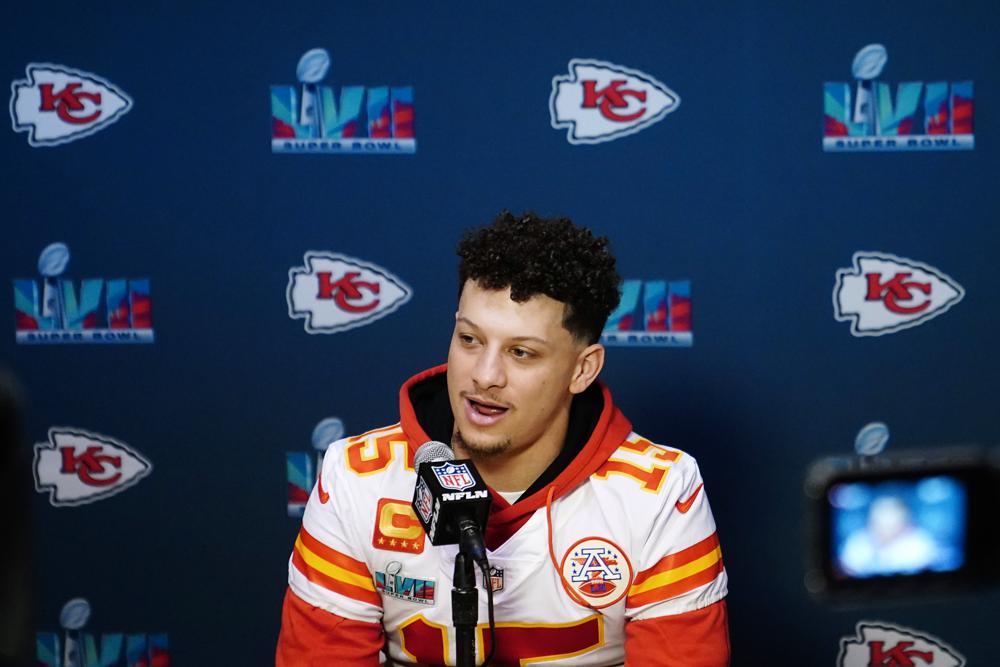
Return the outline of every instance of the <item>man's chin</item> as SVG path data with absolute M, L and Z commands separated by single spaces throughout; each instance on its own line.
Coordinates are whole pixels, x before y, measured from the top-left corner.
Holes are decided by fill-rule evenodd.
M 452 442 L 453 446 L 458 447 L 470 456 L 477 458 L 492 458 L 500 456 L 510 449 L 511 443 L 511 439 L 506 436 L 496 436 L 491 438 L 475 437 L 467 437 L 457 430 L 453 435 Z

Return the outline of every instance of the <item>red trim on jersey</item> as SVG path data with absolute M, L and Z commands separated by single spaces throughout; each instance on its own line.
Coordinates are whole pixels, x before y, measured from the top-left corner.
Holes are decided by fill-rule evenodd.
M 629 622 L 625 624 L 625 664 L 653 667 L 728 667 L 731 653 L 728 631 L 727 609 L 725 600 L 721 600 L 704 608 L 685 613 Z
M 713 534 L 701 541 L 683 550 L 666 556 L 651 567 L 638 573 L 633 582 L 633 586 L 638 586 L 654 575 L 683 566 L 715 550 L 719 545 L 717 533 Z
M 365 563 L 333 549 L 327 546 L 314 537 L 303 527 L 299 531 L 299 536 L 302 540 L 303 544 L 310 550 L 327 561 L 341 568 L 353 573 L 369 578 L 371 578 L 370 572 Z
M 676 597 L 694 589 L 712 582 L 725 569 L 721 558 L 708 568 L 677 582 L 639 594 L 629 596 L 626 601 L 626 606 L 631 608 L 638 607 Z
M 292 553 L 292 565 L 311 582 L 325 589 L 364 603 L 381 608 L 381 598 L 372 585 L 366 588 L 350 580 L 351 576 L 362 577 L 370 582 L 371 574 L 363 563 L 328 547 L 312 537 L 304 528 L 300 530 L 299 539 Z M 306 555 L 302 553 L 301 548 L 307 549 L 323 562 L 314 567 L 306 561 Z M 343 573 L 338 576 L 337 569 Z
M 292 565 L 311 582 L 325 589 L 360 602 L 366 603 L 381 608 L 381 599 L 378 594 L 329 576 L 318 570 L 311 567 L 303 558 L 297 549 L 292 552 Z
M 634 608 L 676 597 L 713 581 L 724 569 L 717 534 L 714 533 L 707 538 L 688 548 L 665 557 L 652 567 L 639 573 L 634 580 L 626 603 L 627 607 Z M 663 584 L 652 588 L 642 586 L 649 580 L 663 574 Z M 695 563 L 700 559 L 704 559 L 702 563 Z M 643 588 L 642 592 L 635 592 L 639 588 Z M 693 567 L 693 571 L 687 572 Z
M 599 420 L 586 444 L 570 464 L 551 484 L 513 505 L 504 506 L 500 503 L 493 502 L 484 540 L 489 550 L 496 550 L 524 525 L 536 511 L 546 505 L 546 492 L 549 487 L 555 487 L 555 498 L 567 495 L 600 468 L 631 432 L 632 425 L 613 403 L 610 391 L 603 383 L 599 383 L 603 398 L 603 407 Z M 430 439 L 419 424 L 409 397 L 410 387 L 430 377 L 446 372 L 448 365 L 442 364 L 418 374 L 406 381 L 400 389 L 400 407 L 401 425 L 407 437 L 411 452 Z
M 281 629 L 276 650 L 275 667 L 307 667 L 313 665 L 336 665 L 346 667 L 375 667 L 379 664 L 379 654 L 384 642 L 381 623 L 370 623 L 347 619 L 307 603 L 288 589 L 283 603 Z

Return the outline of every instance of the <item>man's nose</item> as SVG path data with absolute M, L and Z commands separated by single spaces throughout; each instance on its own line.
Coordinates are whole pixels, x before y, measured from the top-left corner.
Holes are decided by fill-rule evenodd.
M 504 386 L 506 381 L 500 351 L 488 348 L 483 349 L 482 353 L 478 356 L 474 370 L 473 379 L 477 387 L 484 389 Z

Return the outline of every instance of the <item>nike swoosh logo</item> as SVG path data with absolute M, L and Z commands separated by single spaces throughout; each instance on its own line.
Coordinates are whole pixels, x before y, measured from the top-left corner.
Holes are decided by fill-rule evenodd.
M 703 483 L 698 485 L 692 494 L 685 501 L 676 501 L 676 507 L 679 512 L 684 513 L 688 512 L 703 486 Z
M 322 485 L 322 474 L 321 469 L 317 475 L 317 486 L 319 499 L 321 504 L 325 504 L 329 501 L 330 497 L 329 493 L 325 492 Z

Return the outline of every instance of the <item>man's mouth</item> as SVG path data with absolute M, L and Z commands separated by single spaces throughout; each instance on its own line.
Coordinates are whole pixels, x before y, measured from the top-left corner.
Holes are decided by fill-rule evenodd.
M 489 426 L 500 420 L 508 411 L 510 407 L 478 397 L 465 396 L 466 415 L 472 423 L 482 426 Z

